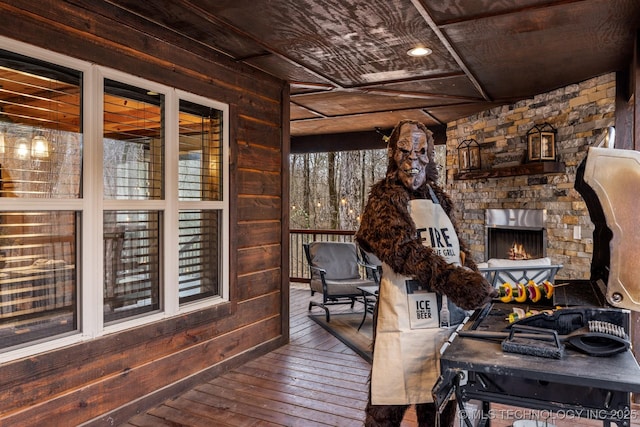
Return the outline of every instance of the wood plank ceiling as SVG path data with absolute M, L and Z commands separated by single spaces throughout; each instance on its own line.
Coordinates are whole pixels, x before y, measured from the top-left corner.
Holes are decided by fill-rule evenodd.
M 635 39 L 640 22 L 640 0 L 232 0 L 181 0 L 165 1 L 109 0 L 95 7 L 95 12 L 115 15 L 126 25 L 135 25 L 160 38 L 189 41 L 199 52 L 216 51 L 290 82 L 291 92 L 290 116 L 292 136 L 331 134 L 389 129 L 401 118 L 415 118 L 430 126 L 437 126 L 497 105 L 509 103 L 612 71 L 624 70 L 631 60 Z M 415 46 L 429 47 L 434 53 L 425 57 L 410 57 L 406 51 Z M 79 0 L 90 10 L 95 3 Z

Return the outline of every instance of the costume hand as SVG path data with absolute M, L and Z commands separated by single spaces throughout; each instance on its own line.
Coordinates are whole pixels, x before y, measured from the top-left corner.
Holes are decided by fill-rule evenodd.
M 464 267 L 455 267 L 449 273 L 445 283 L 441 291 L 445 294 L 459 307 L 466 310 L 475 309 L 481 307 L 493 298 L 497 297 L 497 290 L 479 273 Z

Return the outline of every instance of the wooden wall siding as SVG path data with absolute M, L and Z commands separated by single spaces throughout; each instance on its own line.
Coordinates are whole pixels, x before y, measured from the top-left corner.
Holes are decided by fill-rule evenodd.
M 115 9 L 109 3 L 86 0 L 33 2 L 28 0 L 11 0 L 0 3 L 3 24 L 0 28 L 1 35 L 119 70 L 230 104 L 231 165 L 230 282 L 232 299 L 229 303 L 93 340 L 67 348 L 0 365 L 0 425 L 75 425 L 92 420 L 91 424 L 104 425 L 130 416 L 225 370 L 282 345 L 288 340 L 288 299 L 281 290 L 287 286 L 288 267 L 283 270 L 288 241 L 284 240 L 286 219 L 286 161 L 289 148 L 283 148 L 283 141 L 288 140 L 288 88 L 284 82 L 234 62 L 192 40 L 182 39 L 166 29 Z

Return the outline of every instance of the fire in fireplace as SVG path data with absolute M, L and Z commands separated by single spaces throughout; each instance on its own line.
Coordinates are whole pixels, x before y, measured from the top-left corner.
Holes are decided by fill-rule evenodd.
M 546 231 L 544 226 L 546 214 L 546 210 L 514 209 L 488 209 L 485 213 L 486 232 L 485 237 L 485 254 L 487 260 L 493 258 L 522 260 L 524 259 L 541 258 L 546 256 Z
M 513 245 L 509 250 L 509 259 L 514 260 L 521 260 L 534 258 L 535 257 L 525 250 L 525 244 L 519 243 L 515 241 Z

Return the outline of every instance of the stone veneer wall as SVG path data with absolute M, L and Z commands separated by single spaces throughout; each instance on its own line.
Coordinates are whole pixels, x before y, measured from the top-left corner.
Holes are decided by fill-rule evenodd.
M 567 279 L 589 279 L 593 247 L 593 227 L 584 200 L 574 188 L 576 169 L 585 156 L 587 149 L 607 127 L 615 125 L 615 74 L 608 74 L 549 92 L 509 105 L 494 108 L 447 124 L 447 174 L 446 189 L 458 206 L 458 221 L 461 231 L 461 237 L 467 241 L 477 262 L 485 260 L 485 209 L 496 208 L 546 209 L 547 255 L 553 263 L 564 264 L 557 277 Z M 559 174 L 543 174 L 474 179 L 456 179 L 458 168 L 457 146 L 463 139 L 474 138 L 481 146 L 482 169 L 492 169 L 506 166 L 524 160 L 527 146 L 526 133 L 532 126 L 548 122 L 557 130 L 557 151 L 560 161 L 566 164 L 566 172 Z M 580 232 L 580 238 L 574 238 L 574 227 Z

